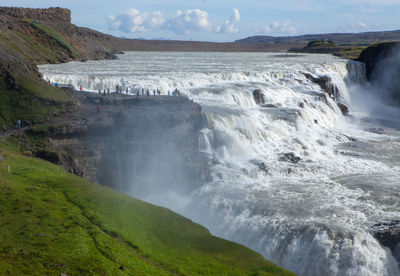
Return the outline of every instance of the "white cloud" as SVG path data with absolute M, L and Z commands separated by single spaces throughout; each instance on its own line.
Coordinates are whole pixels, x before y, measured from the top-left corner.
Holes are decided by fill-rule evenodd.
M 181 34 L 185 34 L 187 35 L 193 32 L 202 31 L 210 31 L 212 26 L 208 19 L 208 12 L 198 9 L 190 9 L 184 11 L 178 10 L 174 16 L 168 19 L 164 27 L 176 33 Z
M 114 15 L 107 16 L 108 26 L 110 30 L 119 30 L 126 33 L 146 32 L 155 29 L 167 29 L 179 34 L 184 34 L 188 35 L 193 32 L 208 31 L 212 31 L 212 24 L 208 21 L 208 12 L 198 9 L 190 9 L 183 11 L 180 10 L 176 11 L 175 15 L 167 19 L 161 11 L 145 12 L 141 12 L 136 9 L 130 9 L 130 10 Z M 233 16 L 237 18 L 238 14 Z
M 354 28 L 359 28 L 364 29 L 368 28 L 368 25 L 363 22 L 359 21 L 355 22 L 350 23 L 350 26 Z
M 291 26 L 291 21 L 289 20 L 287 20 L 283 22 L 275 21 L 273 21 L 270 25 L 264 28 L 264 31 L 267 33 L 287 34 L 294 34 L 298 31 L 297 30 L 295 27 Z
M 359 21 L 354 21 L 356 22 L 351 22 L 345 25 L 340 26 L 337 28 L 340 28 L 343 33 L 362 32 L 376 28 L 379 28 L 379 24 L 367 24 L 363 22 Z
M 239 10 L 235 8 L 233 11 L 233 14 L 229 20 L 227 20 L 221 25 L 216 28 L 216 31 L 221 33 L 225 33 L 229 34 L 236 33 L 240 30 L 238 28 L 236 25 L 237 21 L 238 23 L 240 19 L 240 14 Z
M 141 12 L 136 9 L 130 9 L 130 10 L 120 13 L 116 16 L 112 15 L 108 16 L 107 18 L 109 29 L 114 30 L 119 30 L 128 33 L 141 32 L 145 32 L 151 29 L 163 26 L 165 23 L 165 18 L 162 12 L 156 11 L 150 13 L 146 12 Z
M 147 12 L 142 12 L 136 9 L 132 9 L 115 15 L 111 15 L 107 17 L 109 30 L 118 30 L 126 33 L 147 32 L 154 29 L 166 29 L 178 34 L 188 35 L 194 32 L 213 32 L 228 34 L 238 33 L 239 29 L 237 25 L 241 18 L 239 10 L 235 8 L 231 17 L 222 24 L 215 27 L 209 20 L 207 11 L 199 9 L 177 10 L 173 16 L 166 18 L 163 13 L 159 11 Z
M 238 9 L 234 8 L 236 9 L 233 9 L 233 14 L 231 20 L 232 21 L 236 22 L 240 20 L 241 16 L 240 18 L 240 13 Z

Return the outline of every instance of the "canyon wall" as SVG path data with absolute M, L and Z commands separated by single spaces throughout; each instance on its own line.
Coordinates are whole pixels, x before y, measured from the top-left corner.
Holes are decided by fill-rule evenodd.
M 371 81 L 378 68 L 379 63 L 384 60 L 392 54 L 394 49 L 400 45 L 400 42 L 388 42 L 386 43 L 381 43 L 373 45 L 365 49 L 359 56 L 358 60 L 366 64 L 366 69 L 367 79 Z
M 50 146 L 55 152 L 37 151 L 36 156 L 60 165 L 66 170 L 94 182 L 108 186 L 128 194 L 144 197 L 160 191 L 174 190 L 184 193 L 191 191 L 207 178 L 208 171 L 207 163 L 199 150 L 198 141 L 198 134 L 203 125 L 203 120 L 200 106 L 185 97 L 149 96 L 100 95 L 91 93 L 83 93 L 78 97 L 80 107 L 76 112 L 57 119 L 46 129 L 41 128 L 32 130 L 34 136 L 46 135 L 50 137 Z

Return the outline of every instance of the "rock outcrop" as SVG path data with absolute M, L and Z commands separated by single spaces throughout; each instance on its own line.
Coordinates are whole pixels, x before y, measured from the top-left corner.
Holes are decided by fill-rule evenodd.
M 301 158 L 297 156 L 292 152 L 288 153 L 283 154 L 280 158 L 280 161 L 293 163 L 296 164 L 299 162 L 300 162 Z
M 183 192 L 191 191 L 207 177 L 208 166 L 199 149 L 198 142 L 198 132 L 203 126 L 203 119 L 200 106 L 183 96 L 176 97 L 160 96 L 124 96 L 120 94 L 114 94 L 105 96 L 91 93 L 77 92 L 80 108 L 73 114 L 68 114 L 63 117 L 55 119 L 47 128 L 32 129 L 31 135 L 36 136 L 45 135 L 50 137 L 50 152 L 37 151 L 34 155 L 63 166 L 65 170 L 85 178 L 93 182 L 112 187 L 123 192 L 143 196 L 149 195 L 153 190 L 161 191 L 171 189 Z
M 0 15 L 5 15 L 16 18 L 23 19 L 31 19 L 45 21 L 63 21 L 67 23 L 71 23 L 71 12 L 69 9 L 59 8 L 35 9 L 30 8 L 8 7 L 0 7 Z
M 340 93 L 338 87 L 334 84 L 332 82 L 331 78 L 327 76 L 317 77 L 312 76 L 311 74 L 305 73 L 304 76 L 312 82 L 320 86 L 320 88 L 328 94 L 337 104 L 343 115 L 348 115 L 349 111 L 347 106 L 342 103 L 340 97 Z
M 400 73 L 400 42 L 393 42 L 389 43 L 382 43 L 369 47 L 360 54 L 359 61 L 366 63 L 367 77 L 368 79 L 375 88 L 376 86 L 376 91 L 381 94 L 381 96 L 389 101 L 395 101 L 400 103 L 400 78 L 398 77 Z
M 349 110 L 347 106 L 341 103 L 337 103 L 337 104 L 341 111 L 343 115 L 347 115 L 349 114 Z
M 395 257 L 399 262 L 400 260 L 400 221 L 394 221 L 390 223 L 384 223 L 378 224 L 373 226 L 373 230 L 374 236 L 383 246 L 390 248 Z
M 366 67 L 366 75 L 368 80 L 371 81 L 377 69 L 380 62 L 390 56 L 393 52 L 396 47 L 400 47 L 400 42 L 388 42 L 386 43 L 381 43 L 373 45 L 369 47 L 362 51 L 358 59 L 358 61 L 365 63 Z
M 254 99 L 257 105 L 258 104 L 264 104 L 265 102 L 265 97 L 261 89 L 257 89 L 252 92 L 252 94 Z
M 327 92 L 329 96 L 330 96 L 334 99 L 337 99 L 339 92 L 339 91 L 336 85 L 333 84 L 331 78 L 327 76 L 317 77 L 312 76 L 311 74 L 305 73 L 304 76 L 311 81 L 316 84 L 320 86 L 323 91 Z

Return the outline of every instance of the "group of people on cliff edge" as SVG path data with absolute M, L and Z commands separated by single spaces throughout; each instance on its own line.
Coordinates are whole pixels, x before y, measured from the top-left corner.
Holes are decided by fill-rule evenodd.
M 115 92 L 111 92 L 109 88 L 103 89 L 99 89 L 98 92 L 99 95 L 103 94 L 104 95 L 112 93 L 116 93 L 120 94 L 124 93 L 129 94 L 130 91 L 128 87 L 124 87 L 121 85 L 117 84 L 115 88 Z M 152 95 L 150 89 L 141 88 L 137 90 L 136 91 L 136 96 L 142 95 L 143 96 L 148 96 Z M 175 89 L 171 91 L 168 90 L 166 94 L 169 96 L 181 96 L 181 92 L 178 88 Z M 161 90 L 159 89 L 153 89 L 152 94 L 154 95 L 152 96 L 161 95 Z M 61 83 L 56 82 L 52 84 L 56 87 L 62 87 Z M 79 86 L 79 91 L 84 91 L 84 89 L 82 85 Z

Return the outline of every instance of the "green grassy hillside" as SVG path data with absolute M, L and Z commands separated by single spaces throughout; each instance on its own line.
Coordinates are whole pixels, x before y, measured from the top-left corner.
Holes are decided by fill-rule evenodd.
M 75 26 L 59 15 L 63 12 L 67 14 L 68 10 L 58 9 L 48 9 L 49 16 L 53 13 L 53 17 L 47 19 L 43 16 L 42 20 L 34 19 L 38 12 L 34 9 L 24 9 L 25 14 L 28 18 L 13 16 L 13 10 L 17 15 L 21 15 L 19 9 L 0 8 L 0 131 L 4 126 L 9 127 L 17 120 L 21 120 L 29 124 L 42 122 L 59 113 L 70 111 L 74 104 L 70 96 L 61 90 L 51 86 L 42 80 L 36 65 L 46 63 L 56 63 L 89 58 L 96 59 L 113 58 L 112 53 L 117 51 L 111 44 L 113 38 L 95 31 Z
M 4 159 L 0 164 L 0 232 L 0 275 L 59 275 L 64 272 L 70 275 L 294 275 L 267 261 L 260 255 L 240 245 L 213 236 L 203 227 L 166 209 L 154 206 L 132 198 L 102 186 L 91 184 L 80 178 L 65 172 L 60 168 L 47 162 L 22 155 L 12 144 L 0 142 Z
M 14 20 L 6 21 L 12 29 L 8 29 L 0 33 L 0 81 L 0 130 L 4 125 L 8 127 L 12 126 L 13 122 L 19 119 L 29 124 L 34 123 L 42 122 L 46 120 L 50 117 L 69 110 L 73 105 L 71 98 L 65 92 L 49 85 L 41 79 L 36 67 L 35 63 L 56 62 L 68 56 L 72 56 L 73 52 L 68 46 L 67 42 L 63 40 L 61 35 L 52 28 L 45 25 L 26 20 Z
M 19 119 L 29 124 L 33 124 L 43 122 L 47 120 L 52 116 L 74 109 L 74 103 L 71 97 L 63 91 L 47 84 L 41 80 L 31 76 L 22 74 L 13 77 L 17 86 L 8 88 L 5 79 L 6 78 L 0 76 L 0 130 L 4 124 L 7 127 L 12 126 L 13 122 Z

